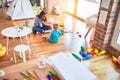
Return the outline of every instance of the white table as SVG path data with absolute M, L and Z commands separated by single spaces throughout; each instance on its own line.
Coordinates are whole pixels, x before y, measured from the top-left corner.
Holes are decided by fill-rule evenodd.
M 25 36 L 26 38 L 27 44 L 29 47 L 30 48 L 28 39 L 27 35 L 31 33 L 32 31 L 32 29 L 28 27 L 27 27 L 22 30 L 20 30 L 18 26 L 12 26 L 14 27 L 9 27 L 2 30 L 1 33 L 2 35 L 7 37 L 7 43 L 6 47 L 7 45 L 7 50 L 6 54 L 8 55 L 8 47 L 9 41 L 9 37 L 20 37 L 20 40 L 22 44 L 22 40 L 21 37 Z M 31 50 L 30 51 L 31 53 Z

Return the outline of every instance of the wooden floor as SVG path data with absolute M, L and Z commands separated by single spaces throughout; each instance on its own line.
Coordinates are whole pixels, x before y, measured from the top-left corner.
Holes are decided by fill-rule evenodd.
M 37 70 L 43 79 L 43 80 L 47 80 L 46 77 L 47 73 L 48 75 L 48 70 L 52 69 L 51 66 L 48 65 L 45 69 L 41 69 L 41 70 L 37 68 L 38 57 L 43 54 L 47 57 L 51 55 L 53 55 L 59 52 L 64 52 L 68 51 L 72 53 L 78 53 L 80 49 L 80 46 L 85 46 L 85 48 L 86 48 L 90 47 L 89 40 L 90 35 L 89 34 L 86 41 L 84 38 L 84 36 L 87 30 L 86 29 L 86 24 L 70 16 L 65 14 L 66 15 L 55 16 L 57 15 L 48 15 L 48 18 L 54 18 L 55 20 L 55 22 L 59 22 L 59 23 L 63 20 L 65 21 L 65 25 L 67 29 L 71 30 L 73 32 L 66 33 L 62 36 L 61 37 L 59 42 L 54 44 L 49 42 L 46 40 L 42 38 L 42 36 L 47 35 L 49 35 L 49 33 L 41 34 L 39 33 L 35 35 L 32 33 L 27 37 L 29 37 L 30 47 L 32 52 L 30 61 L 27 57 L 27 62 L 25 63 L 24 64 L 20 58 L 19 60 L 19 54 L 17 54 L 17 59 L 18 63 L 14 65 L 14 61 L 9 59 L 12 57 L 13 57 L 13 49 L 15 45 L 20 44 L 20 42 L 19 38 L 15 38 L 14 40 L 11 39 L 9 43 L 9 55 L 5 55 L 2 57 L 0 57 L 0 69 L 4 70 L 6 74 L 5 76 L 0 78 L 0 80 L 4 78 L 8 78 L 10 80 L 14 80 L 16 77 L 18 80 L 22 80 L 22 76 L 18 73 L 20 72 L 24 72 L 27 70 Z M 111 56 L 108 54 L 105 55 L 92 57 L 94 58 L 91 59 L 86 61 L 91 62 L 90 66 L 90 70 L 97 76 L 98 80 L 120 80 L 120 65 L 114 64 L 111 59 Z M 0 30 L 1 32 L 4 28 L 8 27 L 22 24 L 26 20 L 12 21 L 8 20 L 7 17 L 1 9 L 0 14 Z M 6 38 L 3 38 L 3 37 L 0 32 L 0 43 L 2 43 L 5 47 L 6 45 Z M 34 21 L 34 19 L 29 19 L 29 27 L 32 28 Z M 23 39 L 24 43 L 26 43 L 24 36 L 22 39 Z M 82 35 L 82 37 L 77 36 L 79 35 Z M 60 29 L 62 29 L 61 27 Z

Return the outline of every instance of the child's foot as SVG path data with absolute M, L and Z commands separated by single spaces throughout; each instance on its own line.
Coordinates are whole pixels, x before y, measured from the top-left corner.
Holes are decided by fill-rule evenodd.
M 36 34 L 36 32 L 37 31 L 33 30 L 33 34 Z

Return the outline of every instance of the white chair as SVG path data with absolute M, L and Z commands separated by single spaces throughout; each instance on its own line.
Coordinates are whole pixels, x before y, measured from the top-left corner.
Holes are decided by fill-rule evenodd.
M 93 15 L 87 18 L 85 22 L 87 27 L 89 28 L 84 37 L 85 39 L 92 28 L 95 28 L 97 20 L 97 14 L 93 14 Z
M 20 45 L 15 46 L 14 51 L 15 49 L 14 55 L 14 59 L 15 63 L 17 63 L 16 56 L 15 52 L 19 52 L 21 57 L 22 54 L 23 58 L 23 62 L 27 62 L 26 61 L 25 51 L 29 50 L 28 56 L 30 60 L 31 56 L 30 58 L 30 50 L 29 46 L 28 46 L 24 44 L 20 44 Z

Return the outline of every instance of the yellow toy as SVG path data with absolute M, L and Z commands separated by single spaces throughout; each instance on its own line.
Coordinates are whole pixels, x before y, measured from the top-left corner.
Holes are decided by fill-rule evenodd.
M 23 25 L 22 23 L 19 27 L 20 29 L 24 29 L 25 27 L 24 23 Z
M 106 50 L 103 50 L 99 52 L 98 55 L 102 55 L 106 53 Z
M 5 55 L 6 49 L 4 46 L 3 47 L 1 43 L 0 45 L 0 57 L 4 56 Z
M 94 51 L 94 52 L 97 56 L 99 54 L 99 50 L 95 48 Z
M 64 21 L 61 21 L 60 26 L 60 27 L 64 27 Z
M 118 62 L 118 59 L 116 57 L 112 56 L 112 61 L 116 63 Z
M 95 49 L 92 48 L 90 48 L 86 50 L 88 51 L 86 52 L 91 52 Z

